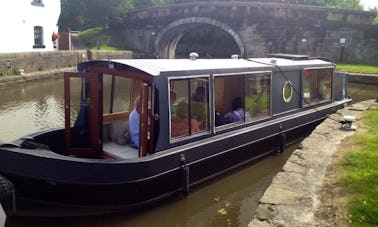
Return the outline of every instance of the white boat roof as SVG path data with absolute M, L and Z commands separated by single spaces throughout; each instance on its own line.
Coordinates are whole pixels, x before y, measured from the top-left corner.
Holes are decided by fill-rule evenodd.
M 332 63 L 318 59 L 300 60 L 294 60 L 279 58 L 254 58 L 244 59 L 238 58 L 240 59 L 198 59 L 194 60 L 186 59 L 118 59 L 110 60 L 90 61 L 81 63 L 85 65 L 91 62 L 105 62 L 119 64 L 132 67 L 145 72 L 153 76 L 157 76 L 164 72 L 185 71 L 205 70 L 224 69 L 259 68 L 271 68 L 275 65 L 280 67 L 291 66 L 301 66 L 310 65 L 314 66 L 327 65 L 329 66 Z

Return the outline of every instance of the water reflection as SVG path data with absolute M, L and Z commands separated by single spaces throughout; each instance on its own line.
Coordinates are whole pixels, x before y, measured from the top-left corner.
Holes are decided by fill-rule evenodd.
M 257 162 L 253 165 L 242 169 L 232 174 L 225 176 L 191 191 L 187 197 L 181 197 L 172 199 L 158 204 L 145 210 L 136 212 L 130 214 L 122 213 L 113 215 L 99 216 L 95 217 L 67 218 L 8 218 L 6 226 L 22 226 L 26 225 L 45 226 L 127 226 L 235 226 L 247 226 L 251 219 L 258 204 L 258 201 L 270 183 L 272 178 L 281 168 L 286 161 L 294 147 L 290 147 L 285 153 L 272 156 Z
M 64 110 L 63 81 L 59 79 L 60 80 L 49 80 L 38 83 L 36 82 L 25 85 L 13 87 L 1 90 L 0 105 L 0 141 L 7 142 L 14 140 L 22 136 L 48 128 L 63 127 L 64 125 Z

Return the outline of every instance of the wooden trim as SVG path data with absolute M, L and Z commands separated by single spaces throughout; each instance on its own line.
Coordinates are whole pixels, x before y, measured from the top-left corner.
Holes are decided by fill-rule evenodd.
M 103 124 L 108 124 L 119 121 L 127 121 L 131 112 L 129 111 L 125 111 L 123 112 L 119 112 L 107 114 L 103 114 Z
M 149 145 L 148 143 L 149 147 L 148 148 L 149 154 L 153 154 L 154 153 L 155 137 L 155 122 L 153 114 L 153 109 L 149 109 L 148 112 L 148 118 L 150 119 L 149 130 Z M 152 104 L 153 102 L 153 101 L 152 97 L 150 98 Z M 153 96 L 153 93 L 151 91 L 151 96 L 152 96 Z M 153 105 L 150 106 L 153 108 Z
M 101 74 L 95 73 L 69 72 L 64 73 L 65 91 L 65 153 L 68 155 L 75 155 L 83 157 L 85 156 L 92 157 L 96 156 L 99 157 L 102 152 L 102 124 L 99 123 L 102 122 L 102 85 Z M 72 147 L 72 134 L 70 118 L 70 97 L 71 93 L 70 88 L 70 78 L 84 78 L 90 81 L 88 89 L 89 89 L 88 95 L 90 99 L 89 114 L 89 146 L 84 148 L 80 147 Z
M 98 74 L 97 77 L 92 80 L 96 82 L 91 82 L 90 85 L 90 96 L 91 100 L 89 113 L 90 119 L 89 127 L 90 129 L 90 140 L 91 146 L 94 150 L 94 155 L 99 156 L 102 152 L 102 123 L 101 125 L 102 119 L 102 99 L 101 101 L 102 93 L 102 87 L 100 77 Z
M 124 71 L 120 71 L 113 69 L 105 68 L 102 66 L 92 66 L 88 67 L 88 69 L 89 72 L 95 72 L 104 74 L 115 75 L 130 78 L 134 79 L 147 83 L 151 83 L 153 80 L 153 76 L 147 73 L 140 72 Z
M 71 73 L 64 72 L 64 90 L 65 110 L 65 152 L 68 156 L 69 154 L 71 143 L 71 131 L 70 112 L 70 77 Z
M 139 157 L 147 155 L 148 148 L 147 144 L 148 126 L 148 97 L 149 99 L 148 93 L 149 89 L 148 85 L 144 83 L 141 87 L 140 98 L 140 130 L 139 137 L 140 135 L 139 142 Z

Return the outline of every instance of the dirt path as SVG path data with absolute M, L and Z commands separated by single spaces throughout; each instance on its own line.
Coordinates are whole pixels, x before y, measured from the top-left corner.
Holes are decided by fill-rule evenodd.
M 330 166 L 327 168 L 325 177 L 323 181 L 323 185 L 319 191 L 320 204 L 319 208 L 315 211 L 315 216 L 318 221 L 318 226 L 346 226 L 349 221 L 350 221 L 349 214 L 346 208 L 347 207 L 346 202 L 347 204 L 348 192 L 341 186 L 341 170 L 340 170 L 345 151 L 351 149 L 354 145 L 353 137 L 348 137 L 339 145 L 337 150 L 332 157 Z M 368 128 L 362 121 L 355 122 L 358 127 L 355 137 L 356 136 L 364 133 Z

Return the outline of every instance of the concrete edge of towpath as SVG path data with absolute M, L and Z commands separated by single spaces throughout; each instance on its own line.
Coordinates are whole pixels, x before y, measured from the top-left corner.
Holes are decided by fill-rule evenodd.
M 62 76 L 64 72 L 72 72 L 76 71 L 76 67 L 66 67 L 68 68 L 50 69 L 52 70 L 39 71 L 35 72 L 27 73 L 23 75 L 1 76 L 0 77 L 0 89 L 3 88 L 7 88 L 13 86 L 28 83 L 26 82 L 37 81 L 52 78 L 58 78 Z
M 331 158 L 336 152 L 341 142 L 348 137 L 353 136 L 356 131 L 346 131 L 340 129 L 341 124 L 336 122 L 346 115 L 351 115 L 356 117 L 356 125 L 366 111 L 371 108 L 377 108 L 378 104 L 375 100 L 367 100 L 344 108 L 333 114 L 319 125 L 315 129 L 310 136 L 303 140 L 299 148 L 295 150 L 282 169 L 274 178 L 271 184 L 267 189 L 259 201 L 258 209 L 255 212 L 254 217 L 248 225 L 250 227 L 285 226 L 297 227 L 310 226 L 317 226 L 316 211 L 320 206 L 320 192 L 326 173 L 327 168 L 331 165 Z

